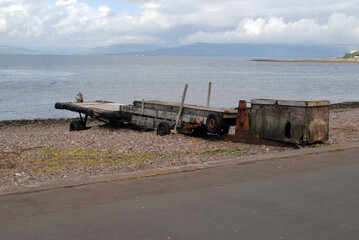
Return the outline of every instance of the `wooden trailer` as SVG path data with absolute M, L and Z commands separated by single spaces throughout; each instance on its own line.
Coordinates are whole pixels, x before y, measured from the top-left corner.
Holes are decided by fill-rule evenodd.
M 71 122 L 70 125 L 70 131 L 77 130 L 82 130 L 86 129 L 86 124 L 88 117 L 97 119 L 116 124 L 132 124 L 139 127 L 147 129 L 156 129 L 158 135 L 164 135 L 169 134 L 172 128 L 178 132 L 189 134 L 194 133 L 209 133 L 221 135 L 227 134 L 230 126 L 236 125 L 237 109 L 230 109 L 218 108 L 179 103 L 155 101 L 134 101 L 132 105 L 101 101 L 94 102 L 67 102 L 63 103 L 59 102 L 55 104 L 55 108 L 77 112 L 80 114 L 80 120 Z

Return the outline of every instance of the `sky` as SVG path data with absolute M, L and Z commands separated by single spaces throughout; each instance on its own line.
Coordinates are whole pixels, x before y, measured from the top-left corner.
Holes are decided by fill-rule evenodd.
M 125 1 L 117 0 L 0 0 L 0 45 L 28 47 L 91 47 L 104 46 L 120 43 L 140 43 L 153 44 L 161 46 L 173 46 L 198 42 L 221 43 L 273 43 L 315 45 L 359 45 L 359 0 L 209 0 L 129 0 Z

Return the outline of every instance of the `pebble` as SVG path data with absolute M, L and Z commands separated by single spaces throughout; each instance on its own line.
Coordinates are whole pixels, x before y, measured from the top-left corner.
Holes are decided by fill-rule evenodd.
M 137 171 L 141 170 L 202 163 L 239 157 L 276 152 L 289 151 L 294 149 L 288 148 L 227 142 L 214 136 L 203 138 L 194 137 L 181 134 L 172 134 L 160 137 L 153 131 L 143 132 L 129 128 L 113 128 L 96 121 L 89 122 L 90 129 L 83 131 L 69 132 L 69 124 L 72 119 L 46 119 L 40 120 L 6 121 L 0 122 L 0 189 L 21 185 L 38 184 L 59 180 L 65 178 L 76 178 L 100 175 L 110 175 L 116 173 Z M 330 120 L 329 141 L 318 145 L 339 144 L 353 142 L 359 142 L 359 109 L 336 109 L 330 111 Z M 66 162 L 55 162 L 51 163 L 56 167 L 57 171 L 50 171 L 46 162 L 46 154 L 39 154 L 40 149 L 46 152 L 46 148 L 51 150 L 58 149 L 67 150 L 72 149 L 85 151 L 89 150 L 98 151 L 99 156 L 95 156 L 91 166 L 83 164 L 90 159 L 70 159 L 71 164 Z M 217 149 L 242 149 L 242 151 L 226 152 L 218 152 L 199 154 L 207 151 L 213 151 Z M 131 161 L 124 160 L 120 163 L 116 156 L 132 156 Z M 106 164 L 106 160 L 109 156 L 104 157 L 105 152 L 115 157 L 110 158 L 112 164 Z

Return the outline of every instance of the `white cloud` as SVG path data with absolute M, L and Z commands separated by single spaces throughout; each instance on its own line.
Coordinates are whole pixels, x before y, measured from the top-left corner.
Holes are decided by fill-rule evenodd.
M 60 0 L 56 1 L 55 5 L 57 6 L 62 5 L 76 4 L 77 2 L 77 0 Z
M 98 11 L 101 17 L 107 17 L 112 10 L 111 9 L 111 8 L 104 6 L 100 6 L 98 9 Z
M 266 22 L 264 19 L 260 18 L 255 20 L 251 19 L 246 19 L 243 25 L 243 29 L 244 29 L 246 35 L 251 36 L 256 36 L 260 35 L 263 30 L 263 29 L 265 26 Z M 274 19 L 270 19 L 270 21 L 272 20 Z
M 206 32 L 200 31 L 181 40 L 183 43 L 198 42 L 205 41 L 210 42 L 243 43 L 249 42 L 262 43 L 278 43 L 301 44 L 333 44 L 346 43 L 344 44 L 354 43 L 359 41 L 359 19 L 353 16 L 348 16 L 341 13 L 333 13 L 325 23 L 323 24 L 318 23 L 317 19 L 309 18 L 304 18 L 294 22 L 287 22 L 282 18 L 273 17 L 268 19 L 258 18 L 245 18 L 239 23 L 236 29 L 232 31 L 214 32 Z
M 5 33 L 7 30 L 7 25 L 6 20 L 2 15 L 0 18 L 0 34 L 3 33 Z
M 116 12 L 113 7 L 106 4 L 112 1 L 80 0 L 0 0 L 0 44 L 36 45 L 94 46 L 120 42 L 145 42 L 174 44 L 200 41 L 209 42 L 267 42 L 304 43 L 355 43 L 359 41 L 359 21 L 356 14 L 359 10 L 358 0 L 318 0 L 314 2 L 310 0 L 297 1 L 272 0 L 224 0 L 220 2 L 213 0 L 156 0 L 127 0 L 128 4 L 135 4 L 143 11 L 136 15 L 127 14 L 126 11 Z M 96 7 L 92 6 L 89 2 L 97 2 Z

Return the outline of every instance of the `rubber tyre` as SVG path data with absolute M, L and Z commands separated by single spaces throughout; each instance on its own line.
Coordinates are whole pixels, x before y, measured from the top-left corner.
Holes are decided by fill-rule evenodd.
M 70 131 L 78 131 L 83 130 L 85 129 L 82 122 L 80 121 L 72 121 L 70 124 Z
M 206 137 L 207 135 L 207 131 L 206 126 L 200 126 L 202 127 L 193 129 L 192 135 L 198 137 Z
M 228 125 L 223 125 L 223 126 L 219 134 L 223 136 L 224 135 L 228 134 L 229 132 L 230 126 Z
M 209 114 L 206 121 L 206 127 L 208 132 L 213 134 L 220 133 L 220 132 L 222 128 L 222 120 L 218 114 Z
M 169 124 L 166 122 L 160 122 L 157 127 L 156 133 L 158 134 L 156 135 L 163 136 L 170 134 L 171 131 L 170 128 Z

